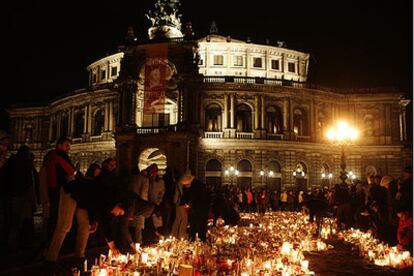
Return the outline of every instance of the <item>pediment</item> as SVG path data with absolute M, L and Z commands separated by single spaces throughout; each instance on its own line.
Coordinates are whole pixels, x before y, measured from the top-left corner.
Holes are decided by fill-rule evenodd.
M 214 34 L 203 37 L 197 41 L 200 42 L 227 42 L 228 37 L 219 35 Z M 231 37 L 231 42 L 240 43 L 246 43 L 245 41 L 239 40 L 232 38 Z

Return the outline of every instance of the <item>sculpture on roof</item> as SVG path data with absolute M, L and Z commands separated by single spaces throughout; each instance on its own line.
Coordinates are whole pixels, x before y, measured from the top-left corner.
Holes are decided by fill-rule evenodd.
M 179 38 L 183 37 L 181 30 L 181 15 L 178 10 L 180 4 L 179 0 L 157 0 L 155 4 L 155 9 L 148 12 L 145 16 L 152 22 L 152 26 L 149 29 L 149 35 L 150 39 L 161 38 Z

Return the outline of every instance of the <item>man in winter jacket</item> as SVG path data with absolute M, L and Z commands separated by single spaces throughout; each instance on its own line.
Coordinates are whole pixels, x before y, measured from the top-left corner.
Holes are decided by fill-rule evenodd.
M 148 218 L 154 211 L 154 204 L 148 202 L 142 199 L 133 192 L 124 190 L 118 187 L 112 186 L 102 187 L 101 183 L 95 181 L 91 181 L 86 178 L 82 178 L 67 185 L 67 191 L 77 204 L 78 208 L 85 210 L 88 214 L 91 225 L 97 225 L 97 228 L 101 231 L 114 255 L 120 254 L 117 244 L 119 242 L 125 241 L 131 250 L 135 250 L 135 244 L 132 239 L 128 226 L 129 221 L 135 216 L 141 215 Z M 155 208 L 158 214 L 160 208 Z

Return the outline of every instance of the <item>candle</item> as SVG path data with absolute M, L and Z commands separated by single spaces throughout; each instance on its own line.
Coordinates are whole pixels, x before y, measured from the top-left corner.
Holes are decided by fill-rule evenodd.
M 310 261 L 304 260 L 300 262 L 302 263 L 301 264 L 302 270 L 306 272 L 308 270 L 309 262 Z
M 178 274 L 178 276 L 192 276 L 193 272 L 193 267 L 190 265 L 181 264 L 179 267 Z
M 143 264 L 147 264 L 148 260 L 148 253 L 144 252 L 141 254 L 141 261 Z

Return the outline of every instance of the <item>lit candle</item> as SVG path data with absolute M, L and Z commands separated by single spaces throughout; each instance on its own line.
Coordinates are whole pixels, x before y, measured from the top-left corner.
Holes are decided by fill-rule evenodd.
M 141 261 L 143 264 L 147 264 L 148 260 L 148 253 L 144 252 L 141 254 Z
M 310 261 L 304 260 L 300 262 L 302 263 L 301 264 L 302 270 L 306 272 L 308 270 L 309 262 Z

